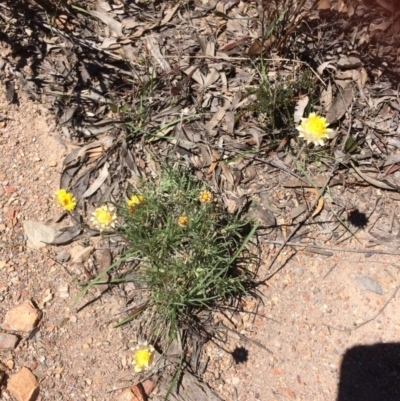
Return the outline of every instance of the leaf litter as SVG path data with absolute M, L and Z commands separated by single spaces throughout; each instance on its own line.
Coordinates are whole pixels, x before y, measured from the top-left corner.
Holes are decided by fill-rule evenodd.
M 306 220 L 303 225 L 309 232 L 303 238 L 310 242 L 333 243 L 349 230 L 346 223 L 349 206 L 371 211 L 376 189 L 390 191 L 387 196 L 392 198 L 400 189 L 399 132 L 400 99 L 395 79 L 398 68 L 393 58 L 394 46 L 384 45 L 399 38 L 395 25 L 384 21 L 385 10 L 375 13 L 361 4 L 349 8 L 342 2 L 300 2 L 303 8 L 290 1 L 279 7 L 268 9 L 261 1 L 251 5 L 239 1 L 223 2 L 195 2 L 189 6 L 174 4 L 133 3 L 99 1 L 95 2 L 77 2 L 75 6 L 62 5 L 49 11 L 35 3 L 14 7 L 6 2 L 2 6 L 8 38 L 25 38 L 16 54 L 32 45 L 35 50 L 26 51 L 27 68 L 21 69 L 12 56 L 2 58 L 0 67 L 10 103 L 23 94 L 47 104 L 57 119 L 62 141 L 77 146 L 64 160 L 59 187 L 71 189 L 84 209 L 97 203 L 116 200 L 141 178 L 154 175 L 159 157 L 171 157 L 192 167 L 199 179 L 210 182 L 230 212 L 242 212 L 252 202 L 268 209 L 265 229 L 270 240 L 287 239 L 288 225 L 299 223 L 311 206 L 305 195 L 311 193 L 320 198 L 309 217 L 316 224 L 312 230 Z M 294 126 L 313 109 L 325 114 L 335 133 L 323 151 L 304 150 L 296 165 L 292 162 L 301 152 L 295 137 Z M 68 241 L 81 234 L 81 227 L 76 225 L 66 229 L 53 243 Z M 338 158 L 341 164 L 329 184 L 329 191 L 320 196 L 319 190 L 325 186 L 327 178 L 320 170 L 330 171 Z M 36 18 L 25 18 L 25 27 L 13 26 L 9 23 L 33 12 Z M 338 151 L 343 137 L 347 138 L 343 151 Z M 354 27 L 347 36 L 345 22 Z M 373 63 L 376 56 L 383 60 L 378 66 Z M 35 58 L 41 44 L 42 58 Z M 304 86 L 294 86 L 304 78 Z M 280 105 L 270 113 L 271 105 Z M 36 34 L 27 35 L 27 29 Z

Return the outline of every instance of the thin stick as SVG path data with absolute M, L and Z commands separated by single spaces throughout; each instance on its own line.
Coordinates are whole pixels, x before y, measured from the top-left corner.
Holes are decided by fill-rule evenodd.
M 338 251 L 354 253 L 382 254 L 393 255 L 400 255 L 400 251 L 380 250 L 363 249 L 349 248 L 332 247 L 320 245 L 302 243 L 294 242 L 285 242 L 273 240 L 267 240 L 267 239 L 263 242 L 280 245 L 285 244 L 289 246 L 297 247 L 314 248 L 327 250 L 334 251 Z M 378 263 L 383 263 L 382 261 Z
M 398 286 L 393 293 L 386 302 L 380 310 L 371 318 L 365 321 L 353 329 L 355 330 L 369 323 L 377 318 L 384 310 L 391 301 L 396 295 L 398 291 L 400 288 L 400 286 Z

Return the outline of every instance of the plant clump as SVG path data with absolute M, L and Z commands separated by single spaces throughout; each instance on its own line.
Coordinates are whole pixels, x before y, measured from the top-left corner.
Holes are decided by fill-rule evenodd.
M 244 239 L 242 233 L 246 224 L 216 205 L 210 190 L 204 188 L 202 183 L 194 181 L 188 172 L 181 171 L 178 167 L 165 167 L 157 180 L 143 182 L 140 193 L 136 192 L 130 199 L 118 209 L 121 221 L 116 230 L 127 242 L 126 257 L 141 261 L 133 269 L 134 281 L 141 283 L 141 287 L 147 290 L 146 306 L 154 316 L 150 325 L 150 335 L 162 332 L 166 333 L 169 340 L 173 339 L 178 330 L 196 320 L 195 315 L 206 308 L 214 307 L 233 295 L 244 295 L 251 278 L 246 264 L 239 261 L 244 245 L 254 230 Z M 142 201 L 133 203 L 133 199 Z

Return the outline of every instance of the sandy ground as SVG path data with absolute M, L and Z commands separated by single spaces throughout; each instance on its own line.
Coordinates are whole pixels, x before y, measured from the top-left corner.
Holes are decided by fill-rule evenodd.
M 240 313 L 234 319 L 239 332 L 264 345 L 269 351 L 233 335 L 227 342 L 228 351 L 242 346 L 248 353 L 246 361 L 236 364 L 230 355 L 211 345 L 207 349 L 210 360 L 205 377 L 224 400 L 254 401 L 303 400 L 317 401 L 374 400 L 400 400 L 397 395 L 400 365 L 397 361 L 382 357 L 388 350 L 389 343 L 395 343 L 400 335 L 400 315 L 398 311 L 398 295 L 390 299 L 400 284 L 398 256 L 336 252 L 331 258 L 299 250 L 277 275 L 261 288 L 263 302 L 256 317 Z M 32 370 L 40 382 L 39 400 L 79 400 L 94 401 L 118 399 L 121 389 L 136 381 L 130 363 L 130 349 L 137 340 L 129 326 L 114 330 L 115 313 L 124 306 L 129 292 L 127 287 L 115 288 L 101 298 L 93 290 L 86 299 L 96 301 L 80 311 L 67 308 L 79 290 L 72 278 L 83 274 L 83 267 L 55 262 L 58 254 L 69 247 L 46 247 L 36 251 L 27 248 L 22 224 L 25 219 L 44 221 L 59 214 L 52 200 L 58 184 L 63 159 L 72 146 L 61 141 L 51 116 L 43 107 L 21 97 L 18 105 L 8 105 L 3 91 L 0 95 L 1 116 L 8 117 L 0 122 L 0 293 L 0 323 L 4 320 L 6 312 L 26 299 L 32 299 L 43 313 L 37 332 L 30 336 L 19 333 L 21 340 L 15 351 L 0 352 L 0 361 L 8 367 L 8 377 L 24 366 Z M 381 285 L 382 295 L 361 289 L 356 284 L 357 278 L 369 276 Z M 264 251 L 265 264 L 260 273 L 260 277 L 267 275 L 266 266 L 276 248 L 266 245 Z M 103 249 L 101 241 L 92 242 L 96 249 L 88 264 L 101 260 Z M 374 317 L 389 299 L 389 305 L 374 319 L 360 328 L 356 326 Z M 285 261 L 293 251 L 284 251 L 274 268 Z M 10 400 L 4 381 L 1 387 L 1 399 Z M 370 203 L 378 195 L 375 189 L 369 188 Z M 345 356 L 350 358 L 346 370 L 340 369 Z M 346 242 L 343 247 L 361 247 L 354 242 Z M 396 356 L 397 346 L 393 345 L 388 354 Z M 368 346 L 373 344 L 377 346 L 352 349 L 360 345 Z M 247 307 L 256 305 L 249 299 Z M 360 240 L 366 239 L 361 231 Z

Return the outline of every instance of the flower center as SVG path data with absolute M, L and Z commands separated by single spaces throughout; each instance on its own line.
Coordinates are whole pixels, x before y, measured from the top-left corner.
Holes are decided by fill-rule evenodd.
M 96 213 L 96 218 L 100 224 L 105 224 L 110 223 L 110 222 L 112 219 L 111 213 L 107 211 L 103 210 L 97 210 Z
M 308 127 L 310 131 L 317 134 L 321 134 L 324 133 L 325 129 L 325 125 L 323 121 L 319 118 L 318 117 L 314 118 L 311 118 L 309 122 Z
M 148 350 L 144 349 L 145 350 L 141 350 L 137 351 L 136 356 L 136 362 L 138 366 L 139 367 L 148 366 L 151 354 L 150 353 Z

